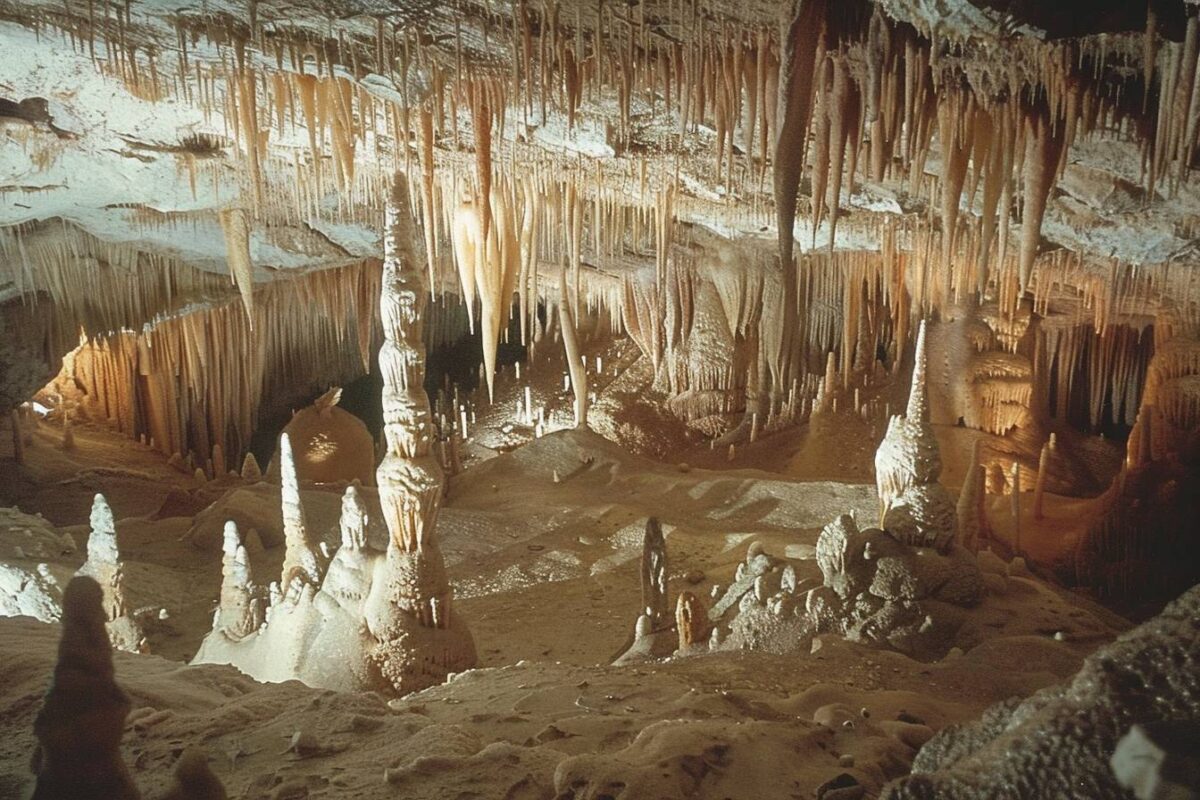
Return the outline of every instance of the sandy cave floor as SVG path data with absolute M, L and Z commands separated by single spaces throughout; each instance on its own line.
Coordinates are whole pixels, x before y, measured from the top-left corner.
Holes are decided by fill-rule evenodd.
M 183 667 L 210 626 L 220 581 L 220 548 L 194 546 L 183 538 L 211 544 L 225 510 L 250 506 L 263 516 L 261 539 L 271 542 L 279 487 L 229 478 L 203 484 L 171 467 L 160 454 L 96 426 L 79 426 L 73 453 L 59 450 L 60 430 L 42 422 L 19 478 L 5 481 L 3 503 L 41 514 L 79 544 L 65 566 L 82 563 L 91 494 L 104 492 L 115 512 L 134 607 L 149 609 L 147 631 L 153 656 L 116 655 L 118 680 L 135 699 L 123 747 L 140 785 L 151 796 L 183 747 L 204 746 L 233 797 L 336 797 L 553 797 L 580 779 L 580 796 L 812 797 L 816 786 L 848 770 L 871 791 L 903 772 L 932 728 L 977 716 L 988 704 L 1056 682 L 1073 673 L 1082 658 L 1127 625 L 1080 597 L 1015 574 L 967 618 L 957 654 L 931 665 L 824 636 L 813 654 L 723 654 L 618 668 L 606 666 L 630 639 L 640 600 L 638 568 L 645 517 L 655 513 L 665 523 L 671 595 L 687 589 L 707 598 L 714 583 L 727 587 L 752 540 L 793 561 L 800 579 L 820 576 L 811 551 L 821 526 L 846 510 L 871 520 L 878 504 L 870 484 L 811 481 L 729 465 L 721 472 L 653 463 L 593 434 L 562 431 L 478 464 L 451 480 L 438 531 L 456 594 L 456 610 L 469 621 L 479 650 L 479 667 L 446 685 L 388 703 L 375 696 L 338 696 L 294 683 L 263 686 L 228 667 Z M 0 618 L 0 797 L 28 786 L 33 721 L 53 663 L 58 628 L 26 618 Z M 310 528 L 335 535 L 338 488 L 305 490 Z M 320 750 L 302 757 L 285 751 L 296 730 L 314 735 Z M 281 546 L 252 553 L 256 575 L 279 569 Z

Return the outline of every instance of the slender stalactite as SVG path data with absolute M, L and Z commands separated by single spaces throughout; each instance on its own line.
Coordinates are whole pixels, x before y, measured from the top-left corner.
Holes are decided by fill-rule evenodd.
M 779 327 L 766 333 L 780 342 L 778 353 L 782 361 L 775 370 L 784 386 L 789 378 L 795 338 L 803 339 L 803 333 L 796 331 L 799 318 L 797 297 L 798 287 L 797 266 L 793 257 L 797 195 L 805 160 L 805 151 L 813 105 L 814 85 L 814 66 L 823 35 L 828 0 L 794 0 L 790 19 L 783 29 L 777 119 L 777 131 L 774 147 L 774 192 L 780 261 L 783 276 L 782 297 L 782 318 L 774 323 Z
M 587 428 L 588 398 L 588 381 L 586 368 L 583 362 L 580 350 L 575 316 L 570 306 L 567 284 L 567 276 L 564 268 L 560 275 L 559 313 L 565 353 L 574 399 L 575 428 Z

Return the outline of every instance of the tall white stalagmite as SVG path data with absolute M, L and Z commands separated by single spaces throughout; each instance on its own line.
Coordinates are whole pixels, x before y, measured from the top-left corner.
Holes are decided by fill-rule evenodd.
M 281 575 L 281 585 L 285 592 L 295 577 L 319 587 L 323 574 L 323 556 L 310 540 L 298 483 L 293 451 L 289 435 L 285 433 L 280 436 L 280 449 L 281 502 L 285 544 L 285 553 Z
M 87 545 L 87 560 L 77 574 L 95 579 L 102 588 L 109 636 L 114 647 L 131 652 L 142 652 L 146 646 L 145 637 L 140 625 L 130 613 L 113 513 L 105 497 L 101 494 L 95 494 L 89 520 L 91 529 Z
M 222 630 L 233 642 L 242 639 L 258 630 L 264 619 L 263 601 L 259 588 L 255 586 L 247 553 L 235 522 L 231 520 L 225 523 L 223 537 L 222 582 L 219 605 L 214 622 L 214 630 Z
M 387 680 L 400 691 L 414 690 L 443 679 L 446 673 L 467 668 L 475 662 L 475 644 L 465 626 L 452 614 L 450 588 L 435 533 L 444 475 L 431 447 L 433 427 L 428 398 L 423 387 L 425 350 L 422 338 L 423 314 L 427 299 L 424 270 L 415 255 L 406 179 L 398 173 L 387 210 L 384 263 L 380 305 L 384 342 L 379 354 L 379 367 L 383 379 L 382 402 L 386 452 L 376 474 L 382 515 L 389 533 L 386 586 L 366 608 L 366 621 L 376 643 L 369 655 Z
M 925 383 L 926 379 L 925 324 L 923 320 L 918 333 L 912 382 L 906 416 L 893 416 L 875 457 L 877 489 L 881 506 L 881 526 L 898 539 L 916 545 L 931 545 L 941 549 L 947 548 L 956 535 L 957 519 L 955 504 L 938 480 L 942 466 L 937 441 L 930 423 Z

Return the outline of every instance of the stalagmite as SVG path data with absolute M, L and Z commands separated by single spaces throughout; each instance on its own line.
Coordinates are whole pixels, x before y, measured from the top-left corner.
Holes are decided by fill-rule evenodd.
M 986 494 L 986 468 L 979 460 L 980 447 L 978 438 L 973 448 L 970 465 L 964 477 L 956 509 L 959 543 L 964 547 L 971 550 L 978 549 L 982 540 L 989 535 L 985 506 Z
M 249 481 L 259 481 L 262 477 L 262 473 L 256 458 L 252 452 L 247 451 L 242 464 L 240 474 L 243 479 Z
M 704 644 L 708 629 L 707 612 L 703 600 L 691 592 L 684 591 L 678 596 L 676 607 L 676 622 L 679 650 L 685 652 L 695 644 Z
M 1021 521 L 1020 498 L 1021 493 L 1020 472 L 1020 466 L 1019 462 L 1014 461 L 1011 468 L 1010 481 L 1010 490 L 1011 516 L 1013 528 L 1013 538 L 1012 542 L 1014 553 L 1018 554 L 1022 553 L 1021 534 Z
M 376 691 L 400 695 L 441 682 L 450 673 L 468 669 L 475 661 L 475 645 L 464 623 L 451 607 L 451 592 L 434 530 L 443 489 L 442 472 L 431 449 L 434 428 L 424 387 L 423 311 L 428 300 L 424 266 L 416 256 L 406 181 L 398 174 L 388 204 L 380 311 L 385 335 L 378 362 L 382 378 L 385 454 L 377 472 L 380 506 L 388 534 L 385 552 L 371 545 L 366 504 L 353 483 L 345 492 L 340 522 L 341 544 L 328 565 L 306 530 L 289 438 L 281 435 L 280 464 L 287 550 L 282 585 L 270 584 L 264 625 L 238 641 L 217 625 L 205 638 L 195 658 L 196 663 L 230 663 L 261 681 L 301 680 L 309 685 L 344 691 Z
M 893 416 L 875 456 L 876 483 L 881 505 L 881 527 L 899 539 L 910 544 L 946 548 L 955 539 L 957 518 L 955 507 L 946 490 L 938 481 L 942 466 L 937 441 L 930 424 L 926 387 L 926 323 L 922 321 L 917 338 L 912 383 L 905 417 Z
M 474 643 L 464 623 L 451 609 L 451 594 L 436 536 L 437 515 L 442 495 L 442 473 L 430 450 L 432 425 L 428 402 L 423 386 L 424 362 L 422 328 L 426 294 L 423 271 L 414 254 L 412 226 L 408 205 L 406 180 L 397 173 L 387 213 L 383 286 L 380 303 L 384 340 L 378 359 L 383 381 L 383 419 L 387 452 L 377 470 L 377 483 L 384 521 L 389 532 L 385 585 L 376 605 L 366 607 L 366 621 L 377 643 L 369 654 L 385 679 L 400 692 L 414 690 L 444 679 L 445 674 L 471 666 L 475 659 Z
M 113 514 L 103 494 L 95 494 L 90 515 L 90 532 L 87 544 L 87 560 L 76 574 L 94 579 L 103 589 L 108 633 L 114 647 L 131 652 L 143 652 L 146 647 L 145 637 L 140 624 L 131 614 Z
M 323 556 L 310 539 L 297 477 L 294 456 L 289 435 L 285 433 L 280 436 L 279 443 L 281 486 L 281 501 L 285 546 L 285 553 L 281 573 L 281 585 L 287 592 L 294 579 L 316 586 L 320 586 L 324 571 Z
M 238 641 L 258 631 L 265 621 L 264 594 L 263 589 L 254 583 L 248 555 L 235 522 L 227 521 L 224 528 L 222 569 L 222 581 L 218 608 L 213 626 L 214 630 L 221 630 L 231 641 Z
M 341 547 L 359 550 L 367 545 L 367 510 L 361 498 L 357 486 L 349 485 L 343 495 L 339 525 L 342 540 Z
M 670 624 L 669 615 L 669 598 L 667 594 L 667 560 L 666 547 L 661 524 L 656 517 L 649 517 L 646 523 L 641 564 L 642 613 L 648 618 L 652 630 L 660 630 Z
M 1044 520 L 1044 496 L 1051 451 L 1051 446 L 1048 441 L 1041 449 L 1034 491 L 1033 508 L 1033 516 L 1035 520 Z
M 109 800 L 138 800 L 140 796 L 121 757 L 120 743 L 131 702 L 115 681 L 110 643 L 105 628 L 104 591 L 91 577 L 76 577 L 68 585 L 63 596 L 62 630 L 53 680 L 33 725 L 38 744 L 32 762 L 37 781 L 32 797 L 38 800 L 59 800 L 93 797 Z

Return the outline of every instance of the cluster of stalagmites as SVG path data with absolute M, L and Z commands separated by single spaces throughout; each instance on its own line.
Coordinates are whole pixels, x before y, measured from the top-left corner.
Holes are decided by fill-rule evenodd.
M 398 176 L 389 208 L 380 305 L 385 335 L 378 362 L 383 379 L 384 438 L 388 449 L 376 472 L 380 512 L 390 534 L 384 550 L 369 543 L 365 491 L 352 483 L 345 491 L 340 518 L 341 544 L 332 555 L 308 530 L 290 435 L 281 436 L 279 457 L 285 545 L 280 581 L 265 590 L 254 580 L 236 525 L 225 527 L 222 597 L 212 628 L 194 660 L 198 663 L 229 663 L 261 681 L 298 679 L 309 685 L 337 690 L 373 690 L 400 695 L 444 681 L 448 675 L 474 666 L 474 642 L 462 619 L 451 611 L 451 593 L 435 532 L 442 491 L 442 472 L 430 448 L 433 426 L 423 385 L 422 311 L 427 297 L 424 269 L 415 256 L 404 178 Z
M 86 797 L 109 800 L 138 800 L 142 797 L 120 755 L 120 744 L 131 701 L 116 682 L 107 620 L 110 600 L 103 586 L 90 577 L 82 576 L 71 580 L 63 595 L 62 633 L 52 681 L 33 726 L 38 742 L 30 764 L 37 778 L 32 800 L 79 800 Z M 224 800 L 226 795 L 219 780 L 208 769 L 206 756 L 196 750 L 185 751 L 176 765 L 173 783 L 160 800 Z
M 974 469 L 957 504 L 937 481 L 942 465 L 929 417 L 926 395 L 925 324 L 919 332 L 907 417 L 894 416 L 876 455 L 878 489 L 883 510 L 880 528 L 860 528 L 853 515 L 842 515 L 823 529 L 814 552 L 823 579 L 799 578 L 795 565 L 766 553 L 760 543 L 751 545 L 730 586 L 723 591 L 714 586 L 712 609 L 688 591 L 679 596 L 674 632 L 667 617 L 666 550 L 660 524 L 652 518 L 647 525 L 642 565 L 643 611 L 637 622 L 633 643 L 617 662 L 720 649 L 751 649 L 789 653 L 819 633 L 835 633 L 856 641 L 893 649 L 927 660 L 944 656 L 954 644 L 963 618 L 953 607 L 972 607 L 981 601 L 990 582 L 973 552 L 984 532 L 986 519 L 982 512 L 982 472 Z
M 30 615 L 48 623 L 60 620 L 63 599 L 62 588 L 72 576 L 69 566 L 43 561 L 27 571 L 22 565 L 22 561 L 73 555 L 77 549 L 70 534 L 57 534 L 40 518 L 21 514 L 15 510 L 4 509 L 0 522 L 10 536 L 17 530 L 26 534 L 9 551 L 2 554 L 6 560 L 12 558 L 17 563 L 5 564 L 0 571 L 0 610 L 7 615 Z M 130 652 L 147 652 L 147 642 L 140 615 L 130 603 L 128 586 L 113 513 L 105 497 L 96 493 L 91 510 L 85 562 L 73 575 L 90 577 L 102 587 L 106 629 L 113 647 Z

